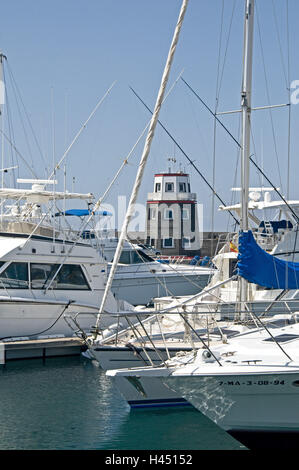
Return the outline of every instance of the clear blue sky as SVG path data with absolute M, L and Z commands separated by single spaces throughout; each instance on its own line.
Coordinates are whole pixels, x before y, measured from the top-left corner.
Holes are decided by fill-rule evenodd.
M 76 178 L 75 190 L 101 195 L 151 117 L 129 89 L 130 84 L 152 108 L 153 107 L 170 43 L 182 0 L 51 0 L 12 0 L 1 4 L 0 48 L 6 55 L 49 169 L 53 162 L 52 114 L 55 122 L 55 161 L 59 160 L 66 148 L 97 102 L 114 80 L 118 80 L 113 90 L 72 149 L 67 160 L 68 186 L 71 190 L 72 176 Z M 220 29 L 223 0 L 190 0 L 171 74 L 169 87 L 183 68 L 185 79 L 213 109 L 215 104 Z M 288 99 L 281 55 L 287 69 L 286 0 L 257 0 L 254 59 L 253 106 L 269 105 L 263 65 L 257 17 L 259 21 L 271 105 L 285 103 Z M 211 183 L 213 172 L 213 119 L 180 80 L 161 111 L 160 119 Z M 256 146 L 253 151 L 271 179 L 286 192 L 286 172 L 288 133 L 288 109 L 280 109 L 272 112 L 276 143 L 275 148 L 269 111 L 256 111 L 253 116 L 253 136 Z M 239 109 L 240 103 L 244 0 L 224 0 L 223 37 L 221 48 L 221 68 L 224 58 L 232 12 L 235 5 L 220 94 L 219 110 Z M 211 193 L 162 129 L 157 128 L 143 184 L 140 193 L 139 202 L 145 201 L 147 193 L 152 190 L 154 172 L 167 169 L 167 157 L 174 156 L 186 171 L 191 172 L 193 189 L 198 195 L 198 202 L 204 203 L 204 230 L 210 230 L 211 206 Z M 217 127 L 215 188 L 224 200 L 230 202 L 232 197 L 230 188 L 240 182 L 234 182 L 238 149 L 222 129 Z M 26 122 L 31 151 L 30 155 L 7 74 L 10 105 L 16 146 L 41 177 L 45 177 L 45 166 Z M 142 140 L 107 201 L 116 204 L 118 194 L 129 196 L 132 187 L 143 145 Z M 299 79 L 297 57 L 299 4 L 298 0 L 289 0 L 290 51 L 291 81 Z M 295 177 L 299 169 L 297 154 L 299 105 L 292 106 L 291 198 L 299 198 Z M 238 115 L 222 117 L 224 122 L 238 138 L 239 126 Z M 216 212 L 216 229 L 227 229 L 227 217 Z M 20 161 L 19 177 L 31 177 Z M 253 171 L 251 185 L 260 185 L 260 179 Z M 6 150 L 7 165 L 11 164 L 9 148 Z M 62 188 L 63 174 L 57 175 Z M 278 172 L 277 157 L 280 167 Z

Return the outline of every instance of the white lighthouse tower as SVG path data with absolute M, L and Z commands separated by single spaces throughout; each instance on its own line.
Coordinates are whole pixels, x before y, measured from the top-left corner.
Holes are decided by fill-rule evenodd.
M 169 171 L 155 174 L 154 179 L 154 192 L 148 193 L 147 208 L 146 242 L 162 253 L 169 256 L 178 255 L 193 256 L 200 255 L 200 237 L 198 220 L 197 201 L 196 194 L 191 192 L 190 179 L 190 175 L 182 171 L 172 172 L 170 168 Z

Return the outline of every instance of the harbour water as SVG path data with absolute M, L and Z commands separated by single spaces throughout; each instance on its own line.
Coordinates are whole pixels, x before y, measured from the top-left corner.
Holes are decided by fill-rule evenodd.
M 82 356 L 50 358 L 43 362 L 39 359 L 20 361 L 9 361 L 5 367 L 1 366 L 0 377 L 0 450 L 148 450 L 241 450 L 245 447 L 220 429 L 194 409 L 148 410 L 130 411 L 127 404 L 113 384 L 95 362 L 90 361 Z

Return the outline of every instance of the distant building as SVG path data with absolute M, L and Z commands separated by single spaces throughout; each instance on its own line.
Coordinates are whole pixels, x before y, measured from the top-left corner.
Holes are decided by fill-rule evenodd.
M 191 192 L 190 179 L 189 175 L 183 172 L 170 172 L 155 174 L 154 181 L 154 192 L 148 193 L 146 231 L 145 243 L 152 246 L 164 255 L 180 255 L 191 256 L 200 255 L 200 236 L 198 219 L 197 202 L 196 194 Z

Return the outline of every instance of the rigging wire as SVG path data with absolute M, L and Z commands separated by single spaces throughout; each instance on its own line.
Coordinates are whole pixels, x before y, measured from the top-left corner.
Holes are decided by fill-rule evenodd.
M 297 221 L 298 222 L 299 222 L 299 218 L 295 211 L 292 208 L 285 199 L 277 188 L 270 180 L 265 174 L 261 168 L 258 165 L 252 158 L 252 156 L 249 156 L 250 160 L 254 165 L 257 169 L 268 182 L 274 190 L 283 201 L 294 216 Z M 208 106 L 191 87 L 186 81 L 182 78 L 183 81 L 192 92 L 211 114 L 215 117 L 214 113 L 213 112 Z M 238 141 L 226 127 L 218 117 L 216 116 L 217 121 L 224 129 L 237 145 L 241 150 L 241 146 Z
M 274 0 L 272 0 L 273 13 L 276 31 L 278 39 L 281 60 L 284 77 L 285 78 L 286 90 L 287 89 L 289 104 L 291 100 L 290 95 L 290 58 L 289 23 L 289 4 L 288 0 L 286 0 L 286 25 L 287 47 L 287 65 L 285 65 L 284 56 L 282 48 L 282 43 L 279 31 L 277 15 Z M 287 162 L 287 190 L 286 192 L 288 200 L 290 196 L 290 169 L 291 147 L 291 106 L 289 106 L 288 131 L 288 139 Z
M 19 101 L 17 98 L 16 91 L 14 87 L 14 83 L 12 79 L 11 78 L 12 89 L 14 96 L 17 109 L 18 112 L 21 125 L 24 135 L 27 148 L 28 155 L 30 156 L 31 162 L 31 166 L 33 167 L 34 165 L 33 160 L 33 156 L 30 145 L 28 135 L 26 131 L 25 123 L 22 115 L 19 103 Z M 8 70 L 9 72 L 9 67 Z
M 262 36 L 261 31 L 258 10 L 258 5 L 256 5 L 256 14 L 258 30 L 259 40 L 261 52 L 261 56 L 262 60 L 264 76 L 266 89 L 266 93 L 269 107 L 271 102 L 270 98 L 270 94 L 269 85 L 266 69 L 266 67 L 264 51 L 262 40 Z M 283 187 L 280 168 L 279 161 L 277 142 L 275 134 L 274 124 L 272 110 L 273 109 L 269 108 L 269 112 L 271 125 L 272 134 L 273 138 L 274 148 L 275 153 L 278 172 L 281 190 Z
M 47 170 L 47 165 L 46 160 L 34 130 L 30 117 L 23 100 L 22 97 L 21 93 L 14 76 L 11 68 L 9 62 L 7 62 L 7 67 L 10 75 L 11 81 L 15 95 L 16 96 L 18 95 L 19 99 L 21 103 L 27 120 L 31 131 L 38 150 L 44 166 L 45 166 L 45 170 Z
M 221 21 L 219 38 L 218 53 L 217 75 L 216 82 L 216 91 L 215 106 L 214 110 L 216 115 L 218 110 L 219 100 L 219 86 L 220 68 L 220 64 L 221 50 L 223 29 L 224 15 L 224 0 L 222 0 Z M 216 169 L 216 140 L 217 122 L 214 118 L 214 126 L 213 133 L 214 131 L 213 144 L 212 169 L 212 186 L 215 187 Z M 211 247 L 211 253 L 213 252 L 214 244 L 214 240 L 213 236 L 214 232 L 214 221 L 215 201 L 215 197 L 214 192 L 212 192 L 211 211 L 211 232 L 212 236 Z
M 6 112 L 7 116 L 8 130 L 9 136 L 12 141 L 15 141 L 14 133 L 13 131 L 11 115 L 10 106 L 10 102 L 9 97 L 7 91 L 7 87 L 5 87 L 5 92 Z M 12 146 L 11 145 L 9 146 L 10 150 L 11 159 L 12 167 L 12 172 L 14 180 L 15 185 L 16 184 L 15 171 L 14 165 L 15 166 L 13 150 Z M 3 69 L 4 83 L 6 83 L 5 74 L 5 70 L 3 66 Z M 17 155 L 16 153 L 17 167 L 18 165 L 18 160 Z M 2 138 L 4 141 L 3 137 Z M 3 168 L 2 171 L 4 170 Z
M 236 0 L 234 2 L 231 15 L 228 34 L 226 44 L 223 61 L 221 73 L 220 75 L 221 50 L 223 33 L 224 11 L 224 0 L 222 3 L 221 22 L 219 39 L 218 58 L 217 72 L 216 87 L 216 95 L 214 113 L 216 117 L 218 109 L 221 87 L 222 85 L 228 50 L 230 41 L 232 26 L 236 4 Z M 213 159 L 212 182 L 212 186 L 215 187 L 216 185 L 216 155 L 217 125 L 217 121 L 214 117 L 214 124 L 213 153 Z M 211 226 L 211 232 L 214 233 L 214 222 L 215 200 L 215 195 L 213 191 L 212 196 Z M 213 243 L 211 249 L 213 252 Z
M 159 119 L 158 122 L 159 124 L 171 139 L 175 143 L 178 148 L 201 177 L 212 191 L 216 194 L 215 195 L 221 203 L 225 205 L 225 204 L 221 198 L 216 192 L 215 190 L 200 171 L 194 163 L 179 144 L 161 122 Z M 150 113 L 153 114 L 152 111 L 140 97 L 132 87 L 129 87 L 136 96 L 143 104 Z M 231 212 L 230 213 L 231 215 L 237 224 L 239 224 L 239 222 Z

